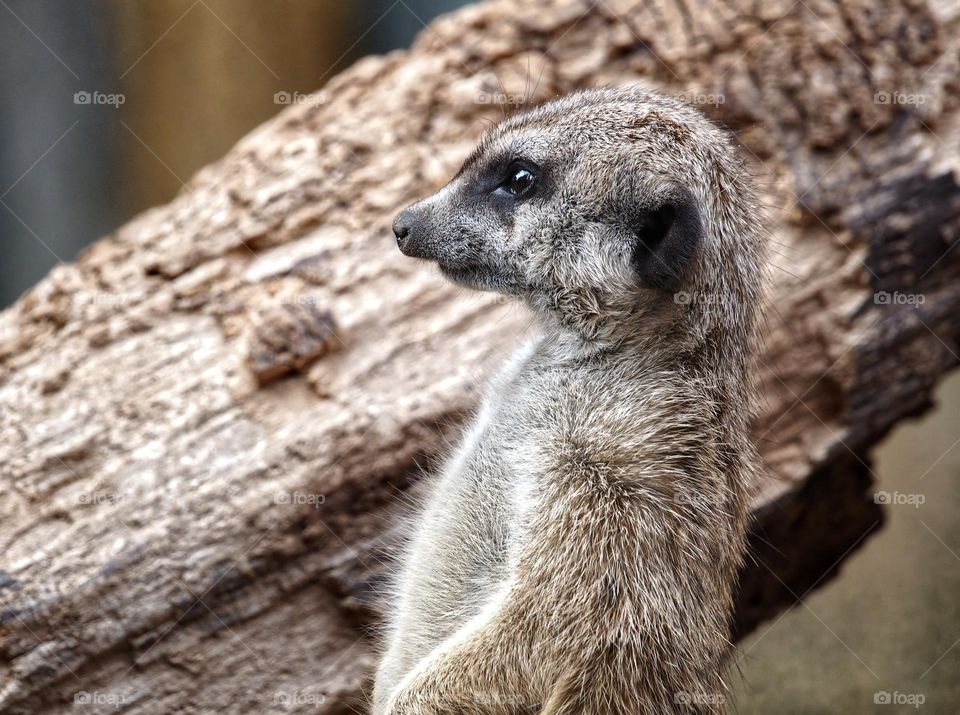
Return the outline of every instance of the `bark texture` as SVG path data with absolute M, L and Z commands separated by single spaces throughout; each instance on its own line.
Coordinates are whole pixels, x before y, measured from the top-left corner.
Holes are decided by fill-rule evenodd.
M 737 134 L 768 204 L 775 265 L 756 376 L 762 399 L 753 426 L 768 472 L 755 489 L 754 559 L 744 573 L 736 627 L 741 635 L 827 579 L 883 519 L 870 494 L 869 449 L 899 420 L 926 411 L 936 380 L 958 363 L 960 328 L 960 224 L 957 6 L 932 0 L 619 1 L 499 0 L 443 17 L 423 32 L 412 50 L 363 60 L 337 77 L 310 102 L 292 106 L 192 179 L 172 203 L 144 214 L 53 272 L 0 317 L 0 712 L 61 712 L 87 701 L 90 711 L 169 712 L 362 712 L 373 653 L 377 585 L 392 551 L 391 516 L 475 403 L 484 377 L 527 329 L 524 311 L 497 298 L 453 289 L 432 270 L 398 256 L 389 227 L 396 209 L 449 179 L 489 122 L 527 99 L 536 102 L 587 85 L 641 81 L 688 98 Z

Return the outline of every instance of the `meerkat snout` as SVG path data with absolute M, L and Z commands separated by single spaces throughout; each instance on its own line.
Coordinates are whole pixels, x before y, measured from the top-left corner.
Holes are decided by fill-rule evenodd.
M 399 250 L 404 251 L 404 240 L 409 236 L 412 221 L 409 212 L 403 210 L 394 220 L 392 228 L 398 243 Z
M 448 251 L 441 251 L 435 227 L 430 225 L 430 199 L 424 199 L 409 206 L 399 213 L 394 220 L 393 229 L 400 250 L 405 256 L 431 261 L 449 260 Z

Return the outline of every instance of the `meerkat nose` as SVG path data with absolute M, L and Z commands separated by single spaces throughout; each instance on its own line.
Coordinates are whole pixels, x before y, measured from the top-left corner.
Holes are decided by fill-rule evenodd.
M 394 220 L 392 228 L 397 240 L 398 246 L 402 251 L 404 241 L 408 236 L 411 229 L 411 217 L 408 211 L 404 210 Z

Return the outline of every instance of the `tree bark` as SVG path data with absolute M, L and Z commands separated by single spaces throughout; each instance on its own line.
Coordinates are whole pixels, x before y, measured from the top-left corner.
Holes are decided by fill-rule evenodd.
M 396 209 L 448 180 L 489 122 L 524 101 L 537 102 L 582 86 L 640 81 L 690 99 L 737 135 L 768 205 L 774 267 L 756 376 L 761 398 L 753 426 L 767 470 L 753 493 L 756 520 L 736 616 L 739 636 L 825 581 L 883 519 L 872 498 L 869 450 L 896 422 L 929 409 L 931 390 L 960 353 L 960 250 L 954 250 L 960 225 L 957 8 L 930 0 L 775 1 L 719 0 L 691 11 L 685 0 L 500 2 L 466 8 L 431 24 L 411 50 L 363 60 L 331 81 L 312 101 L 292 106 L 192 179 L 172 203 L 145 213 L 89 249 L 76 263 L 59 266 L 0 318 L 0 517 L 0 712 L 62 712 L 81 701 L 106 712 L 118 705 L 140 713 L 231 711 L 360 712 L 373 660 L 378 586 L 394 549 L 398 506 L 474 406 L 485 377 L 529 326 L 523 310 L 496 297 L 458 291 L 428 267 L 398 256 L 389 226 Z

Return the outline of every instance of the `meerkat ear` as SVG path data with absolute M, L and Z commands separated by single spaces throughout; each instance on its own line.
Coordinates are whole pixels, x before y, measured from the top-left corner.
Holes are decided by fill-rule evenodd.
M 668 291 L 677 291 L 681 286 L 681 278 L 694 257 L 703 232 L 700 214 L 694 198 L 687 190 L 681 190 L 654 207 L 638 209 L 631 218 L 630 227 L 636 239 L 630 260 L 644 286 Z

